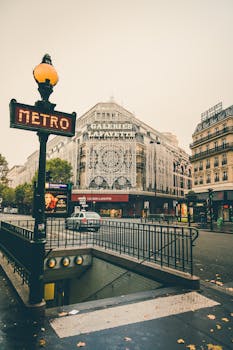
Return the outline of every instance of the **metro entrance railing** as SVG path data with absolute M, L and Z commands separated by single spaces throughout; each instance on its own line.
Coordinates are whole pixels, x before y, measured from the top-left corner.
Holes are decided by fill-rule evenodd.
M 141 261 L 147 261 L 155 263 L 163 267 L 167 267 L 188 273 L 193 276 L 193 251 L 194 243 L 198 236 L 198 229 L 193 227 L 164 225 L 141 223 L 129 221 L 121 221 L 103 220 L 99 232 L 70 230 L 65 228 L 65 223 L 64 219 L 54 219 L 46 221 L 46 230 L 47 234 L 45 246 L 45 252 L 55 248 L 80 247 L 100 247 L 104 249 L 131 256 Z M 10 222 L 1 221 L 0 248 L 4 254 L 14 266 L 15 272 L 19 273 L 25 283 L 30 284 L 30 281 L 33 277 L 33 263 L 40 252 L 38 252 L 38 246 L 33 238 L 34 220 L 15 220 Z

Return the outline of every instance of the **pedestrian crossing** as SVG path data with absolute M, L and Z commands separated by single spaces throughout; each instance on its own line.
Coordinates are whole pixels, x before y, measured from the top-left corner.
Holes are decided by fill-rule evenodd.
M 181 294 L 160 297 L 143 301 L 112 307 L 105 309 L 86 312 L 52 319 L 50 323 L 57 335 L 61 338 L 69 337 L 81 334 L 85 334 L 122 326 L 133 324 L 139 322 L 143 322 L 160 318 L 197 310 L 204 308 L 213 307 L 220 304 L 215 301 L 210 299 L 196 292 L 189 292 Z

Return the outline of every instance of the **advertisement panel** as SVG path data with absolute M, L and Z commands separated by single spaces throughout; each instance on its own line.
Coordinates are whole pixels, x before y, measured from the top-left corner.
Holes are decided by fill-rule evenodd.
M 48 184 L 45 189 L 45 215 L 48 216 L 67 216 L 68 212 L 69 200 L 69 194 L 68 190 L 67 185 L 63 184 Z

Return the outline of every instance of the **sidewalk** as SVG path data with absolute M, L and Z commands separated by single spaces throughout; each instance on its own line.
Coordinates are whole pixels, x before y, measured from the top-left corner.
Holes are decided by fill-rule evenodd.
M 67 306 L 62 308 L 48 309 L 45 318 L 37 320 L 31 319 L 28 314 L 18 300 L 9 282 L 0 267 L 0 350 L 32 350 L 36 349 L 59 350 L 71 350 L 81 348 L 89 350 L 172 350 L 180 349 L 201 350 L 230 350 L 233 346 L 233 309 L 232 305 L 233 295 L 231 291 L 224 293 L 219 289 L 213 288 L 206 284 L 202 284 L 200 292 L 189 291 L 178 288 L 167 288 L 114 298 Z

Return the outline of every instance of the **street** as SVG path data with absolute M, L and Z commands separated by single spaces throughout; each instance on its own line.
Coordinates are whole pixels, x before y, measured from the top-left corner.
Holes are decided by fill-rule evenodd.
M 198 350 L 230 350 L 232 343 L 232 297 L 213 288 L 208 288 L 217 285 L 223 291 L 220 285 L 232 287 L 233 278 L 232 273 L 232 256 L 231 251 L 233 240 L 233 235 L 203 231 L 199 231 L 199 238 L 195 241 L 194 254 L 194 274 L 198 275 L 204 281 L 209 280 L 201 288 L 200 292 L 185 293 L 182 289 L 166 288 L 158 290 L 151 298 L 142 297 L 141 301 L 137 300 L 133 303 L 123 302 L 120 296 L 116 301 L 116 305 L 112 307 L 96 304 L 90 304 L 86 303 L 68 306 L 64 311 L 59 309 L 52 309 L 50 314 L 42 320 L 31 319 L 19 303 L 16 295 L 4 273 L 0 267 L 0 286 L 1 290 L 0 309 L 0 342 L 2 350 L 27 350 L 44 348 L 48 350 L 72 349 L 83 346 L 87 349 L 120 350 L 130 349 L 139 350 L 143 348 L 147 350 L 157 349 L 162 350 L 166 349 L 179 350 L 188 348 Z M 32 217 L 0 214 L 0 220 L 30 220 Z M 80 318 L 82 320 L 81 324 L 85 329 L 80 328 L 82 332 L 77 327 Z M 63 318 L 62 314 L 68 315 L 69 311 L 71 315 Z M 86 320 L 86 326 L 83 325 L 83 320 Z M 97 322 L 93 321 L 96 314 Z M 66 333 L 60 335 L 61 330 Z M 72 314 L 74 310 L 78 315 Z
M 207 281 L 205 280 L 212 281 L 217 280 L 221 283 L 226 284 L 233 283 L 232 255 L 233 239 L 233 234 L 222 233 L 218 233 L 200 230 L 199 232 L 199 236 L 195 243 L 194 252 L 194 274 L 198 275 L 202 280 Z

